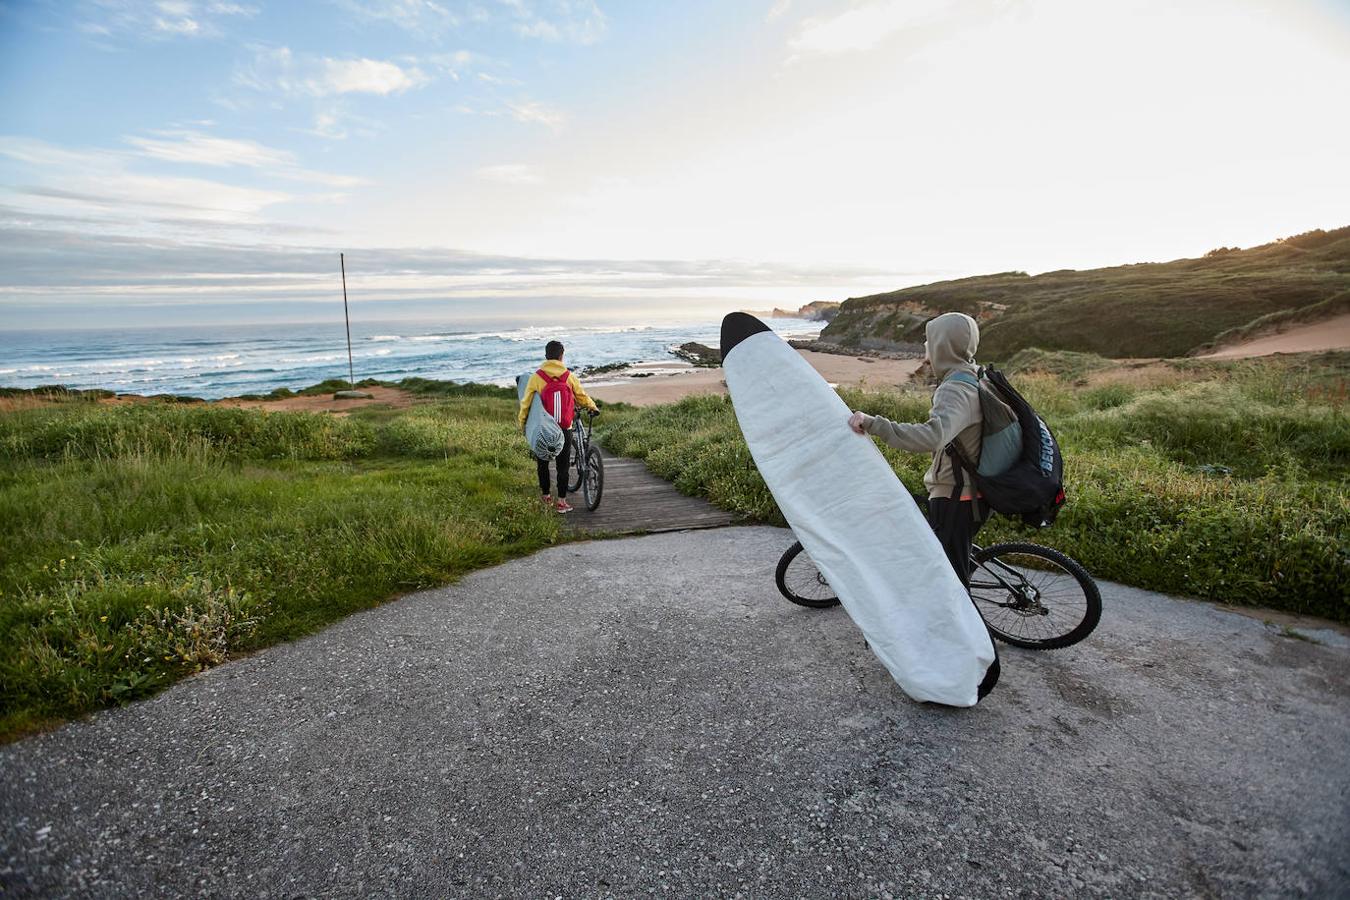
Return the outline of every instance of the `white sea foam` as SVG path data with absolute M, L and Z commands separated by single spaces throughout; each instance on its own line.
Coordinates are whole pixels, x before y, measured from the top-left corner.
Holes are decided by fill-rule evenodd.
M 188 336 L 181 332 L 105 334 L 86 340 L 75 339 L 38 343 L 0 334 L 0 384 L 29 387 L 60 382 L 74 388 L 113 387 L 147 393 L 190 393 L 211 398 L 287 387 L 298 389 L 347 372 L 347 348 L 341 339 L 334 341 L 330 326 L 261 327 L 209 330 Z M 380 334 L 353 337 L 356 376 L 396 380 L 408 376 L 511 385 L 516 372 L 533 371 L 542 357 L 545 342 L 556 337 L 567 346 L 567 365 L 578 368 L 621 362 L 648 361 L 661 371 L 682 366 L 669 356 L 666 348 L 692 340 L 715 345 L 719 323 L 709 321 L 685 325 L 607 324 L 538 325 L 455 330 L 455 325 L 386 325 Z M 814 323 L 778 320 L 769 323 L 777 330 L 798 332 Z

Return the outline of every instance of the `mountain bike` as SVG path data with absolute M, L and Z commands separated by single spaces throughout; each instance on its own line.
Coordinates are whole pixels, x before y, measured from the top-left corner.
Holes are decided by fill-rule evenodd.
M 569 462 L 567 490 L 571 493 L 581 490 L 587 510 L 594 511 L 599 505 L 602 497 L 604 476 L 602 457 L 599 448 L 591 442 L 592 421 L 599 413 L 586 409 L 578 409 L 571 427 L 573 434 L 572 456 Z
M 1097 626 L 1101 613 L 1100 590 L 1085 569 L 1076 561 L 1056 550 L 1032 543 L 1014 542 L 972 548 L 970 596 L 993 636 L 1013 646 L 1039 650 L 1066 648 L 1086 638 Z M 781 593 L 792 602 L 805 607 L 821 609 L 839 605 L 839 599 L 798 541 L 788 548 L 779 561 L 774 578 Z

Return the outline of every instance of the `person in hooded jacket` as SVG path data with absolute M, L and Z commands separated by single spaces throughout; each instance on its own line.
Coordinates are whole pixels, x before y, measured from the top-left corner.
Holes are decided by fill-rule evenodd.
M 928 492 L 928 519 L 962 584 L 969 588 L 971 543 L 989 513 L 987 505 L 977 495 L 973 478 L 966 472 L 959 479 L 952 458 L 944 450 L 955 440 L 968 460 L 980 459 L 981 411 L 978 387 L 965 381 L 952 379 L 953 372 L 964 371 L 973 376 L 979 374 L 975 356 L 979 340 L 978 324 L 968 315 L 952 312 L 937 316 L 926 324 L 925 360 L 940 383 L 933 394 L 929 417 L 924 423 L 901 423 L 855 410 L 847 423 L 856 433 L 873 435 L 896 449 L 932 454 L 932 462 L 923 479 Z

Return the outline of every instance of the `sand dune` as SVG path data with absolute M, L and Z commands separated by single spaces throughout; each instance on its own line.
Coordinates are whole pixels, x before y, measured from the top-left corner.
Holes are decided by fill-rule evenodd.
M 1200 358 L 1239 358 L 1269 355 L 1277 353 L 1290 353 L 1350 349 L 1350 313 L 1317 322 L 1293 327 L 1284 331 L 1259 337 L 1206 354 Z

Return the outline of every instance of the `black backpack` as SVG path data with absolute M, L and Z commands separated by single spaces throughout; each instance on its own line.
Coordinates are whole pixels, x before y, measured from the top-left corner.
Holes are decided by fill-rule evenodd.
M 983 366 L 977 386 L 981 391 L 988 390 L 1012 410 L 1020 423 L 1022 444 L 1020 457 L 1007 470 L 995 475 L 980 475 L 978 464 L 969 460 L 955 441 L 948 444 L 946 450 L 953 462 L 956 476 L 956 497 L 963 490 L 965 473 L 969 473 L 986 502 L 995 511 L 1011 517 L 1020 517 L 1025 524 L 1040 528 L 1047 527 L 1053 523 L 1066 500 L 1063 484 L 1063 462 L 1060 447 L 1046 423 L 998 370 Z

